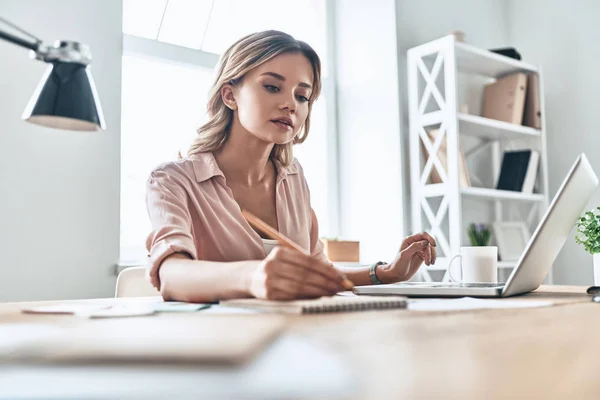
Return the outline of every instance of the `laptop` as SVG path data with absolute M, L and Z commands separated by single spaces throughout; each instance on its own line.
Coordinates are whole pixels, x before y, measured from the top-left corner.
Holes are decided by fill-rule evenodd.
M 400 295 L 414 297 L 460 297 L 464 296 L 481 297 L 507 297 L 526 293 L 537 289 L 542 283 L 549 269 L 554 262 L 579 217 L 597 188 L 598 180 L 585 154 L 581 154 L 577 159 L 564 180 L 522 254 L 506 283 L 470 283 L 422 282 L 404 282 L 392 284 L 360 286 L 354 287 L 354 293 L 361 295 Z

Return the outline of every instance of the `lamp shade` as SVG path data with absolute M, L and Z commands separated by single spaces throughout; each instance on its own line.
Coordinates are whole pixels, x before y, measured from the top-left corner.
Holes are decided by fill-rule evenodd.
M 22 117 L 26 121 L 43 126 L 61 129 L 80 131 L 94 131 L 105 128 L 105 121 L 89 66 L 77 63 L 54 61 L 47 69 L 25 110 Z

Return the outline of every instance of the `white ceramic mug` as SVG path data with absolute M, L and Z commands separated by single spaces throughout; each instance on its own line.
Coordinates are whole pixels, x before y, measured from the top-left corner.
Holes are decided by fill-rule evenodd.
M 461 248 L 460 253 L 451 258 L 447 268 L 450 280 L 455 282 L 472 283 L 496 283 L 498 278 L 498 269 L 497 265 L 498 253 L 498 248 L 495 246 L 467 246 Z M 452 263 L 457 258 L 461 258 L 461 279 L 457 281 L 452 274 Z

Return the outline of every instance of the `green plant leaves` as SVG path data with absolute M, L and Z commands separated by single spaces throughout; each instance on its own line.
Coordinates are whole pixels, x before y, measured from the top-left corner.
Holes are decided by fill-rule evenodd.
M 578 233 L 575 237 L 576 243 L 582 245 L 586 251 L 592 254 L 600 253 L 600 205 L 593 210 L 584 212 L 576 222 L 576 232 Z
M 471 223 L 467 231 L 471 245 L 476 246 L 486 246 L 489 242 L 491 234 L 490 229 L 483 224 L 477 224 Z

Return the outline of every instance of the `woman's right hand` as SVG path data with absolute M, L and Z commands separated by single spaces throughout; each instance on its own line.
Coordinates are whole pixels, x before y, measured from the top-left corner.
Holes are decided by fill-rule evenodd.
M 257 298 L 273 300 L 288 300 L 304 298 L 315 298 L 334 295 L 338 292 L 345 290 L 342 284 L 343 277 L 330 263 L 326 263 L 319 259 L 305 255 L 296 250 L 283 247 L 275 247 L 252 273 L 249 285 L 251 295 Z

